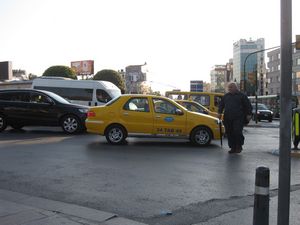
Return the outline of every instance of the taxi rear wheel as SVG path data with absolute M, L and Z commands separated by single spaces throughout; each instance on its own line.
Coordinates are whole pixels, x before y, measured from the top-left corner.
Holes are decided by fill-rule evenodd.
M 191 134 L 190 139 L 193 144 L 201 146 L 206 146 L 210 144 L 212 138 L 212 134 L 208 127 L 198 127 L 194 129 Z
M 122 144 L 124 143 L 127 136 L 126 131 L 122 126 L 118 125 L 110 125 L 112 126 L 108 127 L 105 133 L 106 138 L 109 143 L 112 144 L 119 145 L 117 144 Z

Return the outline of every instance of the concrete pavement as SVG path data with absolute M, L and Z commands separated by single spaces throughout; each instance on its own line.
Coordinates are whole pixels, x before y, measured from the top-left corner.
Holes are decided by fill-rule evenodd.
M 3 225 L 75 225 L 84 225 L 82 224 L 91 225 L 143 225 L 143 223 L 136 222 L 125 218 L 119 217 L 115 214 L 101 211 L 93 209 L 72 204 L 65 203 L 27 195 L 15 192 L 0 189 L 0 224 Z
M 253 225 L 253 207 L 249 207 L 245 208 L 232 210 L 226 213 L 214 218 L 207 221 L 196 224 L 194 225 Z M 291 192 L 290 215 L 290 221 L 289 225 L 299 225 L 300 223 L 300 218 L 299 214 L 300 208 L 300 190 L 296 190 Z M 277 203 L 278 199 L 277 196 L 275 196 L 270 198 L 269 222 L 270 225 L 272 225 L 277 224 Z

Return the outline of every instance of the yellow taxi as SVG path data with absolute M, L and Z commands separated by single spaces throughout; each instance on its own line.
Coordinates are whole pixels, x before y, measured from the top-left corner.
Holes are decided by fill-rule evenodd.
M 114 99 L 102 106 L 96 106 L 89 109 L 85 123 L 88 132 L 106 136 L 107 141 L 112 144 L 120 144 L 124 143 L 127 136 L 141 136 L 176 137 L 189 138 L 191 142 L 197 145 L 204 146 L 209 145 L 212 139 L 220 139 L 224 128 L 220 123 L 219 119 L 211 116 L 189 111 L 179 104 L 169 98 L 149 95 L 122 95 Z

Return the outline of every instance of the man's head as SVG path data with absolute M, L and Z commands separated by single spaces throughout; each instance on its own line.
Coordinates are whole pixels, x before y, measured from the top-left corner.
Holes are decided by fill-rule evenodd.
M 234 82 L 232 82 L 228 84 L 228 92 L 234 94 L 232 93 L 236 93 L 238 90 L 237 84 Z

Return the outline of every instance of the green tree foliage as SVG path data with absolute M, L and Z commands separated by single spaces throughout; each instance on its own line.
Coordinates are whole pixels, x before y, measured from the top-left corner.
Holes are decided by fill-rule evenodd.
M 52 66 L 50 67 L 44 71 L 43 76 L 63 77 L 69 78 L 77 80 L 77 77 L 75 71 L 69 67 L 65 66 Z
M 99 80 L 108 81 L 114 84 L 119 88 L 120 88 L 122 94 L 126 93 L 125 92 L 125 84 L 123 79 L 120 73 L 114 70 L 106 69 L 105 69 L 96 73 L 93 79 L 95 80 Z

